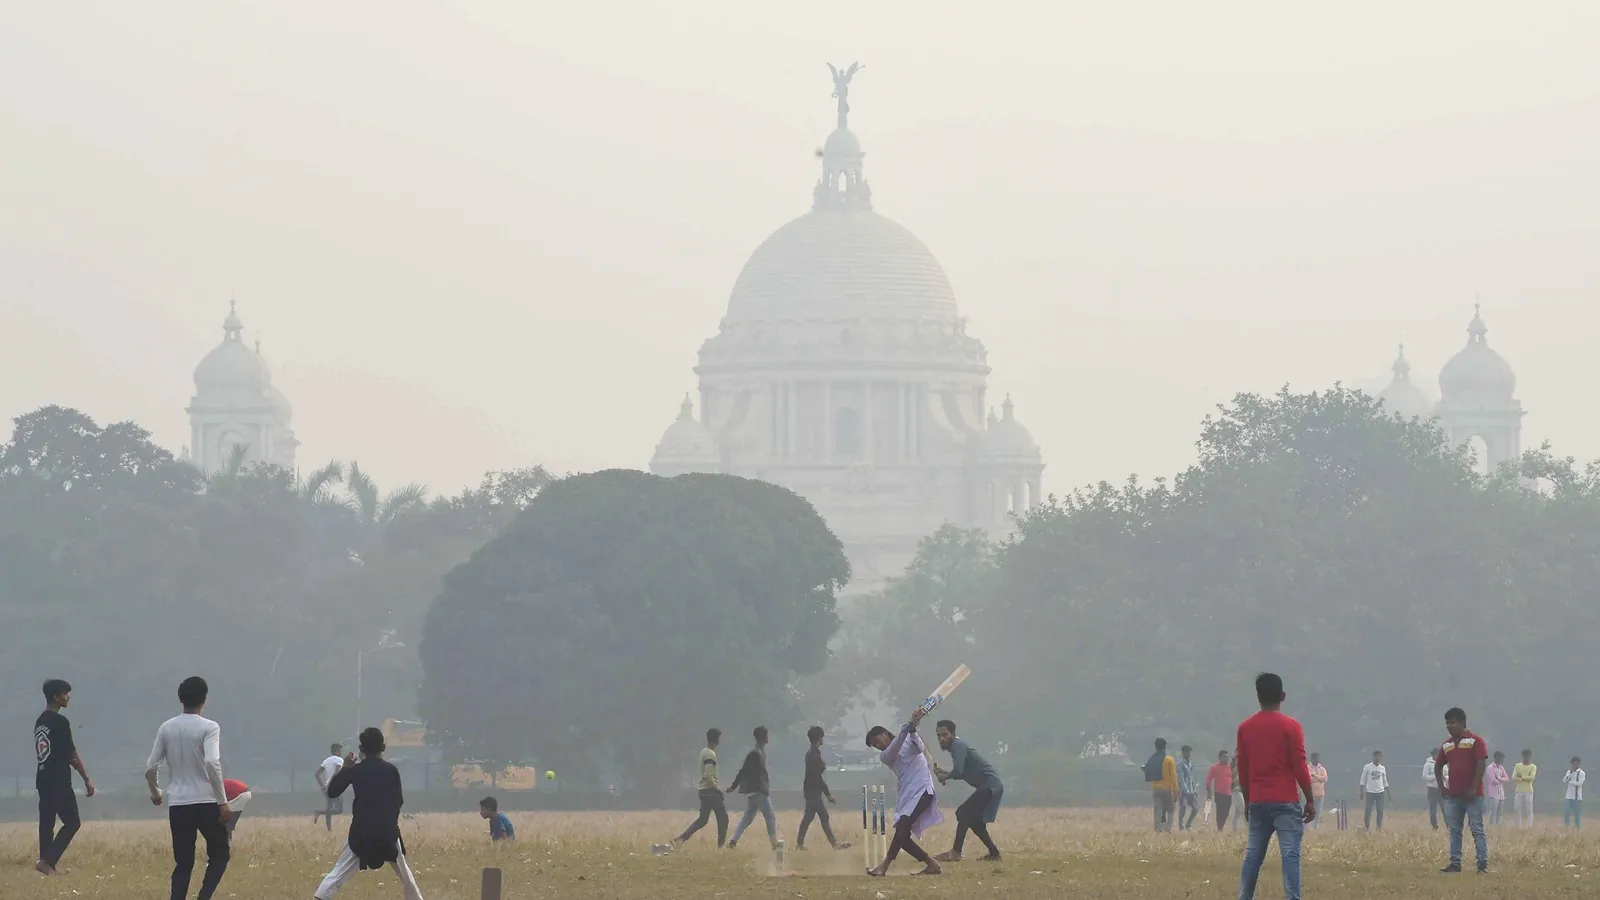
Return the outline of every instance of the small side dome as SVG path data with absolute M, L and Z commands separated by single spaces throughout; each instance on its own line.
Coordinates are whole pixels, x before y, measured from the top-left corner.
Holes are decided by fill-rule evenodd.
M 686 394 L 680 409 L 680 415 L 666 430 L 657 446 L 650 465 L 651 471 L 655 474 L 669 477 L 689 473 L 715 473 L 720 466 L 721 456 L 716 439 L 706 427 L 694 418 L 692 403 Z
M 992 413 L 981 445 L 980 460 L 991 463 L 1020 462 L 1037 465 L 1042 458 L 1040 449 L 1030 433 L 1015 417 L 1014 404 L 1008 394 L 1002 405 L 1002 415 L 997 418 Z
M 1406 419 L 1415 418 L 1427 419 L 1432 415 L 1433 405 L 1424 393 L 1410 380 L 1411 365 L 1404 355 L 1404 347 L 1402 343 L 1393 366 L 1394 380 L 1378 394 L 1378 399 L 1383 400 L 1385 412 L 1392 414 L 1397 414 Z
M 1484 401 L 1509 402 L 1513 397 L 1516 385 L 1516 377 L 1509 363 L 1499 354 L 1488 346 L 1486 340 L 1487 327 L 1481 318 L 1479 307 L 1475 304 L 1475 314 L 1468 327 L 1469 338 L 1466 346 L 1448 361 L 1441 371 L 1439 378 L 1442 400 L 1445 405 L 1475 404 Z
M 858 138 L 847 128 L 840 127 L 833 131 L 826 140 L 823 149 L 824 158 L 842 161 L 856 160 L 863 156 L 861 144 Z

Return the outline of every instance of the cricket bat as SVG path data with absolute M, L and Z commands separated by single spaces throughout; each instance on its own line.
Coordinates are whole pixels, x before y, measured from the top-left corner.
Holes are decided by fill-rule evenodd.
M 924 714 L 929 713 L 942 702 L 962 684 L 971 673 L 970 667 L 962 663 L 951 674 L 919 707 Z

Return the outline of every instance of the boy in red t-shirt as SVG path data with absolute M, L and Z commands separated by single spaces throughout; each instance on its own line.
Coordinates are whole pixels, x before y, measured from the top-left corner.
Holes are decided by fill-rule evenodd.
M 1463 821 L 1470 827 L 1475 845 L 1477 870 L 1480 875 L 1488 871 L 1487 841 L 1483 821 L 1484 778 L 1489 751 L 1482 738 L 1466 728 L 1467 716 L 1461 708 L 1454 707 L 1445 712 L 1445 722 L 1449 738 L 1434 755 L 1435 779 L 1445 803 L 1446 821 L 1450 837 L 1450 862 L 1441 871 L 1445 873 L 1461 873 Z
M 1298 722 L 1280 711 L 1286 696 L 1280 676 L 1262 672 L 1254 682 L 1261 711 L 1238 726 L 1236 755 L 1240 781 L 1242 809 L 1247 817 L 1249 839 L 1242 869 L 1239 897 L 1243 900 L 1253 899 L 1260 871 L 1272 835 L 1277 834 L 1286 900 L 1300 900 L 1300 848 L 1305 824 L 1315 819 L 1316 809 L 1302 728 Z M 1304 794 L 1304 807 L 1296 801 Z

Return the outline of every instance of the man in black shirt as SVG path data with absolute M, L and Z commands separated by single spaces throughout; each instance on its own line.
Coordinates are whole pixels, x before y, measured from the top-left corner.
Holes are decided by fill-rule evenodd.
M 39 798 L 39 820 L 40 856 L 36 864 L 36 871 L 48 875 L 57 874 L 56 866 L 80 827 L 80 818 L 71 779 L 71 770 L 76 769 L 84 781 L 86 798 L 95 796 L 95 787 L 75 746 L 69 721 L 60 711 L 69 705 L 72 687 L 65 680 L 51 679 L 42 684 L 47 707 L 36 720 L 34 734 L 37 761 L 36 788 Z M 60 832 L 54 831 L 57 818 L 61 823 Z
M 826 765 L 821 752 L 825 732 L 820 726 L 814 725 L 806 732 L 811 745 L 805 756 L 803 790 L 805 809 L 798 831 L 795 850 L 804 850 L 805 838 L 813 818 L 817 820 L 825 837 L 834 849 L 846 849 L 851 846 L 849 842 L 839 843 L 835 838 L 831 830 L 827 805 L 836 801 L 824 779 Z
M 407 863 L 399 826 L 403 797 L 400 775 L 395 766 L 382 758 L 386 745 L 382 730 L 370 726 L 359 735 L 362 758 L 359 763 L 344 766 L 329 782 L 326 793 L 329 798 L 339 797 L 348 788 L 354 788 L 355 797 L 346 847 L 314 894 L 315 900 L 329 900 L 357 870 L 379 869 L 387 863 L 396 870 L 407 900 L 424 900 Z
M 768 741 L 768 729 L 764 726 L 757 726 L 753 732 L 755 746 L 747 755 L 740 770 L 730 786 L 730 790 L 747 795 L 747 808 L 727 845 L 729 849 L 736 847 L 737 843 L 758 812 L 763 816 L 772 846 L 775 850 L 778 842 L 776 822 L 770 798 L 770 787 L 765 752 L 765 747 Z

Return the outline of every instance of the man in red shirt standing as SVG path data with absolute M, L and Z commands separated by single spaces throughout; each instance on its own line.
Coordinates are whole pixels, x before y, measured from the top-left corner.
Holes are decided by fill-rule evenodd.
M 1273 835 L 1277 835 L 1286 900 L 1301 900 L 1300 852 L 1304 826 L 1317 816 L 1301 724 L 1280 711 L 1286 696 L 1280 676 L 1262 672 L 1254 681 L 1261 710 L 1238 726 L 1236 756 L 1240 782 L 1242 808 L 1247 818 L 1249 839 L 1241 873 L 1239 900 L 1253 900 L 1262 864 Z M 1304 807 L 1297 802 L 1303 793 Z
M 1450 837 L 1450 862 L 1441 871 L 1445 873 L 1461 873 L 1463 827 L 1464 821 L 1469 824 L 1475 844 L 1477 872 L 1485 875 L 1488 870 L 1487 840 L 1483 822 L 1484 778 L 1488 756 L 1487 746 L 1483 739 L 1466 728 L 1466 714 L 1460 707 L 1453 707 L 1444 714 L 1449 739 L 1441 745 L 1434 758 L 1436 783 L 1444 800 L 1446 819 Z

